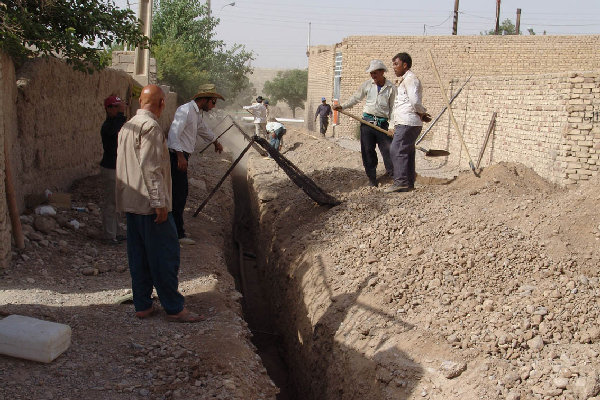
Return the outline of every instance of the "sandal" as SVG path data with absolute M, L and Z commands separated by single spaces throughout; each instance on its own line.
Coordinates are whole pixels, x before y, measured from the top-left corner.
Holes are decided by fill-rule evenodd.
M 156 311 L 156 310 L 153 305 L 151 307 L 145 310 L 141 311 L 137 311 L 135 314 L 136 317 L 140 319 L 144 319 L 149 317 L 153 315 Z
M 205 316 L 194 313 L 184 308 L 180 313 L 172 315 L 167 315 L 167 319 L 169 322 L 190 323 L 195 323 L 200 322 L 205 320 L 206 318 Z

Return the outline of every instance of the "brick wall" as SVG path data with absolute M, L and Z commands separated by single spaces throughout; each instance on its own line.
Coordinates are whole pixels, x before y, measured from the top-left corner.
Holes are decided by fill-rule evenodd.
M 308 72 L 308 81 L 307 100 L 305 104 L 305 121 L 309 130 L 318 130 L 318 120 L 315 125 L 314 116 L 317 108 L 321 103 L 321 98 L 326 97 L 329 104 L 332 104 L 334 69 L 336 46 L 315 46 L 310 49 Z M 327 129 L 332 130 L 331 126 Z
M 133 77 L 134 73 L 135 51 L 113 51 L 112 56 L 111 64 L 111 68 L 116 69 L 123 70 Z M 150 58 L 149 78 L 148 82 L 156 84 L 157 80 L 157 67 L 155 58 Z
M 531 167 L 544 177 L 560 184 L 570 184 L 596 173 L 594 160 L 597 123 L 580 113 L 593 114 L 597 103 L 597 73 L 585 74 L 590 71 L 597 71 L 600 64 L 600 36 L 451 36 L 443 37 L 355 36 L 344 39 L 342 43 L 330 47 L 318 46 L 310 49 L 308 94 L 330 90 L 323 95 L 330 97 L 333 92 L 333 62 L 324 63 L 322 48 L 329 49 L 328 53 L 342 52 L 343 66 L 340 96 L 342 102 L 350 96 L 363 81 L 370 77 L 364 72 L 371 59 L 379 58 L 389 65 L 388 78 L 394 78 L 390 60 L 397 52 L 406 51 L 413 57 L 413 70 L 423 82 L 424 103 L 432 115 L 436 115 L 444 105 L 437 82 L 428 58 L 427 50 L 431 50 L 447 91 L 455 90 L 469 75 L 475 75 L 453 106 L 472 158 L 476 158 L 493 110 L 498 112 L 496 131 L 482 164 L 501 161 L 519 161 Z M 448 146 L 452 154 L 447 163 L 455 163 L 458 169 L 469 168 L 447 115 L 431 131 L 431 146 Z M 335 135 L 353 137 L 357 129 L 357 122 L 342 116 Z M 350 112 L 360 116 L 361 104 L 353 107 Z

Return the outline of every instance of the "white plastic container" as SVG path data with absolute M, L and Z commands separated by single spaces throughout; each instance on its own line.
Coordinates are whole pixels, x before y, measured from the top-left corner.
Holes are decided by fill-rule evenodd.
M 0 321 L 0 353 L 11 356 L 40 362 L 49 363 L 55 359 L 61 354 L 69 348 L 71 340 L 71 328 L 67 325 L 46 321 L 19 315 L 10 315 Z

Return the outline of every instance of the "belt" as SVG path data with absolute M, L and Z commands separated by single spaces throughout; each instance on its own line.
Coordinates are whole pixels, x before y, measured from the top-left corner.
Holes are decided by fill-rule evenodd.
M 387 129 L 388 122 L 388 118 L 384 117 L 379 117 L 372 114 L 367 113 L 363 113 L 363 119 L 370 122 L 375 122 L 375 125 L 379 127 L 383 127 L 384 123 L 386 126 L 383 128 Z
M 175 154 L 178 152 L 170 148 L 168 149 L 170 153 Z M 189 157 L 190 153 L 188 153 L 184 151 L 181 152 L 183 153 L 185 157 Z

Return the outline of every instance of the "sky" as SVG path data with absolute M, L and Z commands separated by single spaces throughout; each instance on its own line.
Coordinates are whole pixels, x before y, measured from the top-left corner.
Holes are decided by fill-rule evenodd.
M 349 35 L 450 35 L 452 30 L 453 14 L 455 0 L 425 0 L 417 1 L 379 0 L 371 2 L 367 0 L 320 0 L 236 0 L 233 7 L 230 0 L 211 0 L 212 15 L 220 19 L 216 37 L 228 45 L 241 44 L 256 54 L 252 67 L 281 69 L 307 67 L 306 52 L 310 27 L 310 45 L 328 45 L 340 42 Z M 501 0 L 500 22 L 509 17 L 515 23 L 517 8 L 521 8 L 521 33 L 528 34 L 527 29 L 531 27 L 536 34 L 563 35 L 600 34 L 600 0 Z M 459 0 L 458 35 L 476 35 L 495 27 L 496 0 Z M 138 0 L 114 0 L 118 7 L 125 8 L 129 5 L 137 13 Z

